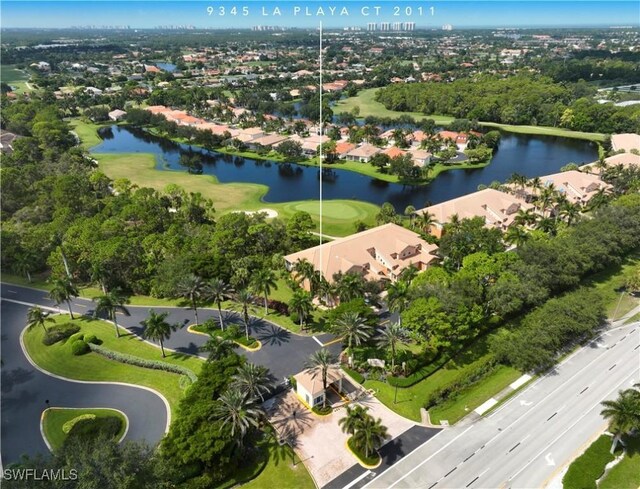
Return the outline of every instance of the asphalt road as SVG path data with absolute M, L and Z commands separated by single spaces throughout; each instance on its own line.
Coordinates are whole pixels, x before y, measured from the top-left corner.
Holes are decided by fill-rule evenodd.
M 535 381 L 488 416 L 475 421 L 470 419 L 438 434 L 365 486 L 369 488 L 415 488 L 430 489 L 453 488 L 539 488 L 544 486 L 562 467 L 576 456 L 598 434 L 604 430 L 607 424 L 600 414 L 602 400 L 616 397 L 618 390 L 629 387 L 640 379 L 640 321 L 626 326 L 609 330 L 599 339 L 574 353 L 547 375 Z
M 151 392 L 132 387 L 102 384 L 82 384 L 55 378 L 42 373 L 31 365 L 20 348 L 19 336 L 25 326 L 27 311 L 32 303 L 55 309 L 56 303 L 49 299 L 46 291 L 2 283 L 0 289 L 2 299 L 2 359 L 1 440 L 0 451 L 3 464 L 15 461 L 23 454 L 33 455 L 48 452 L 40 432 L 40 415 L 47 405 L 66 407 L 112 407 L 122 410 L 129 418 L 130 424 L 127 439 L 142 440 L 154 443 L 160 440 L 164 434 L 167 418 L 165 406 L 161 399 Z M 267 321 L 253 317 L 251 324 L 251 334 L 262 342 L 263 347 L 254 353 L 238 348 L 238 352 L 244 355 L 252 362 L 267 366 L 277 380 L 301 371 L 310 355 L 325 343 L 335 339 L 332 335 L 325 334 L 312 337 L 295 335 Z M 181 352 L 196 354 L 206 358 L 207 354 L 197 351 L 206 341 L 206 336 L 189 333 L 185 326 L 172 334 L 165 347 Z M 149 307 L 129 306 L 130 316 L 118 315 L 118 323 L 137 334 L 143 333 L 139 322 L 147 317 Z M 155 312 L 169 312 L 168 321 L 186 325 L 194 322 L 193 311 L 189 309 L 154 307 Z M 95 304 L 90 300 L 75 299 L 72 306 L 74 313 L 90 315 Z M 200 322 L 212 317 L 217 320 L 219 312 L 212 310 L 200 310 Z M 226 321 L 240 323 L 239 316 L 230 312 L 224 312 Z M 327 346 L 334 354 L 339 353 L 342 345 L 335 343 Z M 62 306 L 62 312 L 67 313 L 66 306 Z
M 125 439 L 140 440 L 155 444 L 164 435 L 167 418 L 165 403 L 155 394 L 146 390 L 120 385 L 75 383 L 52 377 L 34 368 L 24 355 L 19 342 L 20 335 L 25 326 L 28 307 L 3 300 L 1 304 L 2 330 L 1 340 L 2 354 L 1 381 L 1 440 L 0 451 L 3 465 L 18 461 L 22 454 L 32 455 L 49 453 L 40 432 L 41 413 L 48 407 L 110 407 L 123 411 L 129 419 L 129 430 Z

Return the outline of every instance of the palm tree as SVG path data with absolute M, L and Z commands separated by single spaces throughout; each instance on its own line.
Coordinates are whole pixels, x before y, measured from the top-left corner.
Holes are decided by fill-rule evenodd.
M 567 202 L 559 207 L 559 214 L 566 222 L 569 226 L 580 218 L 581 210 L 580 205 L 569 202 Z
M 303 328 L 303 326 L 313 310 L 313 304 L 311 294 L 304 290 L 299 288 L 300 289 L 295 290 L 288 305 L 290 310 L 298 315 L 299 319 L 300 327 Z
M 220 326 L 222 331 L 224 331 L 224 324 L 222 310 L 221 306 L 222 302 L 228 298 L 232 294 L 233 290 L 224 280 L 220 279 L 212 279 L 208 284 L 207 291 L 210 299 L 216 302 L 219 314 L 219 320 Z
M 403 280 L 399 280 L 387 286 L 387 302 L 389 310 L 400 314 L 410 305 L 409 291 L 409 283 Z
M 415 217 L 415 213 L 416 209 L 413 205 L 409 205 L 405 208 L 404 213 L 404 215 L 408 217 L 409 217 L 410 222 L 410 226 L 413 226 L 413 218 Z
M 618 443 L 623 435 L 635 429 L 640 428 L 640 391 L 633 389 L 627 389 L 619 392 L 617 400 L 609 400 L 601 402 L 604 407 L 600 414 L 610 421 L 610 428 L 615 434 L 612 445 L 611 453 L 613 453 Z
M 231 436 L 235 438 L 239 446 L 243 447 L 243 439 L 251 427 L 257 428 L 264 417 L 264 412 L 256 405 L 255 400 L 239 390 L 235 388 L 231 388 L 220 396 L 214 408 L 213 415 L 213 419 L 222 421 L 221 429 L 226 425 L 230 425 L 231 431 Z
M 309 359 L 305 366 L 306 370 L 311 373 L 313 379 L 319 375 L 321 377 L 324 391 L 326 392 L 328 385 L 327 380 L 329 368 L 336 362 L 336 359 L 329 350 L 323 348 L 313 353 L 309 358 Z M 326 394 L 323 398 L 323 407 L 326 407 Z
M 11 270 L 18 275 L 23 275 L 28 279 L 28 283 L 32 283 L 31 271 L 33 268 L 33 260 L 29 255 L 25 253 L 20 253 L 16 258 L 11 266 Z
M 374 419 L 371 415 L 366 415 L 358 425 L 357 429 L 353 436 L 353 441 L 354 445 L 364 452 L 366 457 L 368 457 L 375 451 L 380 448 L 388 436 L 388 429 L 382 424 L 381 419 Z
M 604 188 L 599 188 L 589 201 L 588 205 L 590 210 L 594 210 L 606 204 L 610 200 L 611 196 L 609 192 Z
M 126 316 L 130 316 L 130 313 L 124 304 L 126 303 L 126 298 L 117 291 L 113 291 L 104 295 L 96 297 L 93 300 L 97 303 L 94 312 L 94 317 L 96 317 L 103 313 L 107 316 L 107 319 L 113 321 L 117 337 L 120 337 L 116 314 L 119 312 Z
M 237 373 L 232 378 L 232 385 L 240 390 L 251 398 L 255 398 L 259 397 L 264 402 L 263 395 L 269 392 L 273 387 L 273 383 L 268 371 L 265 367 L 256 365 L 252 363 L 247 363 L 238 367 Z
M 527 226 L 535 224 L 537 220 L 536 214 L 530 209 L 519 209 L 514 219 L 514 223 L 520 226 Z
M 162 358 L 166 357 L 163 344 L 164 340 L 168 340 L 170 337 L 172 332 L 176 331 L 181 326 L 178 324 L 171 324 L 166 321 L 168 314 L 167 312 L 157 314 L 153 309 L 150 309 L 148 318 L 140 322 L 140 324 L 145 327 L 142 333 L 143 338 L 158 341 L 160 345 L 162 353 Z
M 434 215 L 428 212 L 424 211 L 424 212 L 420 213 L 417 222 L 417 226 L 423 233 L 428 234 L 430 233 L 430 230 L 433 224 L 435 224 L 435 220 Z
M 236 307 L 238 307 L 242 313 L 243 317 L 243 321 L 245 326 L 246 339 L 249 340 L 249 315 L 248 310 L 250 305 L 253 303 L 254 297 L 247 289 L 240 289 L 235 295 L 235 301 L 238 303 Z
M 395 372 L 395 362 L 398 346 L 407 343 L 408 339 L 408 331 L 402 327 L 400 322 L 390 323 L 387 327 L 380 331 L 380 335 L 377 340 L 379 346 L 386 349 L 390 349 L 392 364 L 391 371 Z
M 352 346 L 359 346 L 364 342 L 370 338 L 373 328 L 365 322 L 358 312 L 351 311 L 347 311 L 337 318 L 333 326 L 336 333 L 343 338 L 347 345 L 347 349 L 350 353 L 352 350 Z
M 200 351 L 206 351 L 210 353 L 207 359 L 208 362 L 219 360 L 230 354 L 234 349 L 238 347 L 238 344 L 231 340 L 213 335 L 206 343 L 199 348 Z
M 70 300 L 78 296 L 79 294 L 78 288 L 67 278 L 57 278 L 53 280 L 53 286 L 49 293 L 50 298 L 55 301 L 58 306 L 63 302 L 66 302 L 71 319 L 74 319 Z
M 557 224 L 554 219 L 547 217 L 540 219 L 536 225 L 536 229 L 540 230 L 550 235 L 555 236 L 557 232 Z
M 365 288 L 364 280 L 361 275 L 354 273 L 348 273 L 339 276 L 336 282 L 336 292 L 341 302 L 347 302 L 364 296 Z
M 36 306 L 29 309 L 28 313 L 28 317 L 27 328 L 30 330 L 36 327 L 41 325 L 44 330 L 46 334 L 48 331 L 45 324 L 47 322 L 54 322 L 53 318 L 49 318 L 49 313 L 42 310 L 40 307 Z
M 207 295 L 207 285 L 202 278 L 193 274 L 190 274 L 178 284 L 178 294 L 184 298 L 189 300 L 194 311 L 195 319 L 195 324 L 197 327 L 199 323 L 197 306 L 203 297 Z
M 257 294 L 263 294 L 264 300 L 265 315 L 268 315 L 268 297 L 272 290 L 278 288 L 276 281 L 276 275 L 272 268 L 262 268 L 253 276 L 253 287 Z
M 529 235 L 522 227 L 517 225 L 513 225 L 508 228 L 504 235 L 504 239 L 507 243 L 520 247 L 529 239 Z
M 368 408 L 364 407 L 360 405 L 356 405 L 353 407 L 347 405 L 346 410 L 346 415 L 337 422 L 341 428 L 343 433 L 350 435 L 352 435 L 357 431 L 358 427 L 364 418 L 367 414 Z
M 297 261 L 293 266 L 293 270 L 295 274 L 296 279 L 298 283 L 303 284 L 306 280 L 309 284 L 309 289 L 312 295 L 315 295 L 319 284 L 319 275 L 316 271 L 312 263 L 306 259 L 302 259 Z

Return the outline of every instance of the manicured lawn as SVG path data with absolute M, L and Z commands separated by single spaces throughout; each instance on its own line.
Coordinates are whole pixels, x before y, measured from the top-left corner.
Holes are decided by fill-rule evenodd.
M 623 438 L 626 443 L 626 452 L 624 458 L 615 466 L 608 473 L 600 482 L 599 489 L 637 489 L 640 485 L 640 435 L 633 438 L 627 437 Z
M 96 418 L 113 417 L 119 418 L 122 422 L 122 427 L 115 439 L 120 440 L 124 434 L 127 422 L 122 413 L 116 410 L 104 408 L 59 408 L 53 407 L 44 411 L 44 415 L 42 423 L 45 436 L 52 448 L 55 450 L 61 447 L 68 435 L 63 430 L 63 425 L 67 422 L 79 416 L 86 414 L 91 414 L 96 416 Z
M 360 117 L 372 116 L 397 118 L 403 115 L 408 115 L 418 120 L 427 118 L 432 119 L 439 125 L 448 125 L 454 118 L 449 116 L 439 115 L 426 115 L 416 112 L 403 112 L 386 109 L 384 105 L 374 100 L 375 93 L 379 88 L 372 88 L 360 91 L 356 97 L 351 97 L 337 102 L 333 109 L 335 113 L 349 112 L 356 106 L 360 108 Z M 554 127 L 520 125 L 512 125 L 487 122 L 480 122 L 480 125 L 491 128 L 497 128 L 509 132 L 528 134 L 558 136 L 596 141 L 603 141 L 607 135 L 599 133 L 580 132 Z
M 17 69 L 14 65 L 0 65 L 0 80 L 5 83 L 13 87 L 16 94 L 21 94 L 28 90 L 28 88 L 26 84 L 29 78 L 29 74 L 22 70 Z
M 626 320 L 624 324 L 629 324 L 638 321 L 640 321 L 640 313 L 638 313 Z
M 375 380 L 367 380 L 364 385 L 375 390 L 378 399 L 394 411 L 414 421 L 420 421 L 420 408 L 424 407 L 433 392 L 453 381 L 468 370 L 472 369 L 488 355 L 487 337 L 483 337 L 466 351 L 459 354 L 434 373 L 426 378 L 410 387 L 397 389 L 397 400 L 394 404 L 395 388 L 388 383 Z M 464 412 L 465 405 L 472 410 L 515 380 L 520 374 L 508 367 L 497 369 L 495 374 L 484 379 L 476 384 L 450 405 L 439 406 L 435 408 L 436 414 L 430 418 L 435 425 L 441 419 L 447 419 L 452 423 L 458 420 L 454 417 Z
M 521 376 L 521 372 L 511 367 L 507 366 L 501 365 L 490 375 L 459 395 L 453 400 L 442 405 L 433 408 L 429 410 L 430 418 L 433 423 L 437 424 L 442 420 L 446 420 L 451 424 L 456 422 L 502 390 Z
M 408 115 L 418 120 L 429 118 L 434 120 L 437 124 L 442 125 L 450 123 L 455 118 L 447 116 L 431 115 L 427 116 L 421 113 L 415 112 L 402 112 L 390 110 L 384 107 L 384 105 L 374 100 L 375 93 L 380 89 L 376 88 L 371 88 L 359 91 L 357 96 L 338 101 L 332 109 L 336 113 L 349 112 L 355 107 L 359 107 L 360 110 L 359 117 L 365 117 L 370 116 L 395 118 L 404 115 Z
M 623 260 L 622 264 L 609 267 L 605 270 L 591 277 L 586 283 L 601 292 L 606 300 L 608 318 L 617 319 L 623 316 L 640 304 L 640 298 L 632 296 L 627 293 L 622 293 L 623 288 L 628 277 L 634 268 L 640 265 L 640 250 L 629 255 Z
M 63 341 L 46 347 L 42 342 L 43 332 L 42 328 L 35 328 L 24 333 L 24 345 L 32 360 L 40 367 L 52 373 L 77 380 L 98 381 L 117 381 L 149 387 L 161 393 L 167 398 L 173 413 L 183 395 L 183 391 L 179 384 L 180 375 L 167 372 L 129 365 L 110 360 L 96 353 L 90 352 L 81 356 L 72 355 L 69 344 Z M 163 360 L 159 348 L 144 342 L 130 334 L 116 338 L 114 328 L 111 324 L 102 321 L 83 319 L 74 320 L 81 328 L 81 332 L 94 334 L 103 341 L 102 347 L 143 358 L 168 362 L 188 368 L 197 374 L 201 371 L 202 360 L 190 355 L 167 352 L 167 357 Z M 69 322 L 69 315 L 53 316 L 56 323 Z
M 74 118 L 69 120 L 69 123 L 73 130 L 78 136 L 81 139 L 83 148 L 87 150 L 102 143 L 102 139 L 98 136 L 97 131 L 100 127 L 106 127 L 115 124 L 112 122 L 100 125 Z
M 606 464 L 612 461 L 615 457 L 610 452 L 612 440 L 611 436 L 605 435 L 601 435 L 593 444 L 587 448 L 585 452 L 572 463 L 562 480 L 564 489 L 596 489 L 596 480 L 601 477 L 605 469 Z

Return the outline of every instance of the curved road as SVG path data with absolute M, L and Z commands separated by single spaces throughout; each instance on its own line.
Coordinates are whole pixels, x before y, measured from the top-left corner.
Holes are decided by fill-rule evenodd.
M 167 418 L 165 405 L 161 398 L 149 391 L 133 387 L 118 385 L 77 383 L 54 378 L 34 368 L 25 356 L 20 346 L 19 337 L 26 323 L 28 306 L 2 301 L 1 306 L 2 321 L 1 418 L 1 453 L 3 465 L 17 461 L 22 454 L 34 455 L 49 452 L 40 433 L 40 420 L 42 412 L 48 405 L 52 407 L 107 407 L 121 410 L 128 416 L 130 424 L 126 439 L 146 441 L 152 443 L 159 441 L 164 434 Z
M 2 299 L 2 459 L 3 463 L 15 461 L 22 454 L 46 453 L 46 446 L 40 434 L 39 422 L 41 413 L 46 407 L 45 400 L 50 400 L 50 406 L 77 407 L 114 407 L 126 413 L 131 421 L 127 439 L 145 440 L 154 444 L 163 437 L 167 416 L 164 404 L 154 393 L 132 387 L 100 384 L 81 384 L 54 378 L 35 369 L 25 357 L 20 347 L 19 336 L 26 322 L 26 315 L 31 303 L 55 309 L 56 303 L 49 299 L 46 291 L 2 283 L 0 289 Z M 296 335 L 270 322 L 252 317 L 251 334 L 262 342 L 262 348 L 254 353 L 238 349 L 249 361 L 268 367 L 276 379 L 280 380 L 302 370 L 306 361 L 312 353 L 335 338 L 325 333 L 314 337 Z M 197 348 L 206 342 L 207 336 L 189 333 L 185 326 L 193 321 L 193 311 L 185 308 L 167 307 L 128 306 L 131 316 L 118 315 L 118 324 L 139 335 L 143 332 L 139 322 L 147 317 L 149 309 L 169 313 L 168 321 L 186 325 L 173 334 L 165 344 L 165 348 L 206 357 L 206 353 L 199 353 Z M 84 299 L 75 299 L 72 304 L 73 313 L 93 314 L 94 302 Z M 218 319 L 218 310 L 203 309 L 198 311 L 201 322 L 209 318 Z M 227 322 L 241 323 L 239 317 L 231 312 L 223 311 Z M 336 355 L 341 349 L 339 342 L 326 346 Z M 66 313 L 66 306 L 60 311 Z

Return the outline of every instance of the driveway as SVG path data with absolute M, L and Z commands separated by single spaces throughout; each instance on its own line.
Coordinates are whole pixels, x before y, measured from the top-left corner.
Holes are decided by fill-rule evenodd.
M 49 453 L 40 432 L 40 420 L 42 412 L 48 405 L 52 407 L 105 407 L 118 409 L 124 412 L 130 420 L 126 440 L 144 440 L 154 445 L 163 437 L 167 420 L 167 414 L 164 402 L 155 393 L 133 387 L 120 385 L 75 383 L 52 377 L 35 368 L 26 358 L 20 346 L 19 337 L 26 324 L 28 306 L 2 301 L 1 305 L 2 329 L 1 341 L 2 351 L 1 382 L 1 454 L 3 466 L 9 463 L 18 461 L 23 454 L 34 456 L 39 453 Z
M 288 391 L 285 395 L 275 399 L 270 411 L 270 420 L 279 432 L 281 437 L 290 441 L 319 487 L 323 487 L 358 463 L 347 447 L 348 434 L 343 433 L 338 423 L 346 414 L 346 408 L 342 407 L 327 416 L 319 416 L 309 411 L 298 399 L 293 391 Z M 369 414 L 382 420 L 382 424 L 388 428 L 389 442 L 415 426 L 413 422 L 395 414 L 374 397 L 368 394 L 356 403 L 369 408 Z

